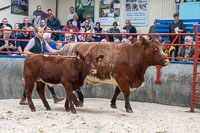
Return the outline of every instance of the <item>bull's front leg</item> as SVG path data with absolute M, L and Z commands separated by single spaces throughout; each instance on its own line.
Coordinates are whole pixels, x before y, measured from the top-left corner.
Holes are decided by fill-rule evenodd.
M 114 95 L 113 96 L 111 101 L 111 105 L 109 105 L 113 108 L 117 108 L 116 103 L 117 97 L 120 93 L 121 92 L 118 86 L 116 86 Z
M 68 99 L 69 107 L 72 113 L 76 113 L 76 109 L 74 108 L 73 101 L 73 94 L 74 96 L 73 92 L 73 88 L 71 84 L 67 82 L 62 85 L 64 86 L 66 93 L 67 99 Z M 66 100 L 65 105 L 67 104 L 67 100 Z

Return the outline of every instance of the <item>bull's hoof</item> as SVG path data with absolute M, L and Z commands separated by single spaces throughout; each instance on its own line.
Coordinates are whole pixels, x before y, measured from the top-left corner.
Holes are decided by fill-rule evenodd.
M 131 108 L 126 108 L 126 112 L 130 113 L 134 113 L 133 112 Z
M 71 110 L 72 114 L 77 114 L 76 110 Z
M 69 112 L 71 110 L 69 108 L 65 108 L 66 112 Z
M 111 106 L 110 104 L 111 108 L 117 108 L 116 104 L 111 104 Z
M 37 111 L 36 110 L 35 108 L 30 110 L 33 112 Z
M 83 104 L 84 103 L 80 102 L 75 106 L 78 107 L 83 107 Z
M 50 107 L 46 107 L 46 110 L 51 110 L 51 108 Z
M 70 106 L 70 109 L 73 114 L 76 114 L 77 113 L 75 108 L 73 107 L 75 106 Z

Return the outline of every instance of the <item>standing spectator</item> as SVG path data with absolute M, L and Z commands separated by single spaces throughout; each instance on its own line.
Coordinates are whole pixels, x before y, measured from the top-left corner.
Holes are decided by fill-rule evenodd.
M 47 11 L 46 18 L 48 19 L 49 16 L 53 14 L 52 11 L 52 9 L 48 9 Z
M 177 56 L 177 52 L 174 46 L 170 45 L 172 46 L 166 45 L 163 46 L 163 51 L 166 56 L 169 57 L 176 57 Z M 170 40 L 169 39 L 165 39 L 167 40 L 164 40 L 163 44 L 171 44 Z
M 67 23 L 67 24 L 62 30 L 62 31 L 73 32 L 79 32 L 78 28 L 76 26 L 72 25 L 72 21 L 69 20 Z M 74 36 L 73 34 L 72 39 L 75 43 L 77 39 L 75 34 Z
M 178 57 L 189 58 L 193 58 L 194 56 L 194 46 L 181 46 L 178 52 Z M 193 38 L 190 36 L 186 36 L 184 42 L 184 44 L 191 45 L 193 44 Z M 180 59 L 183 61 L 192 61 L 192 59 Z
M 126 20 L 126 26 L 125 26 L 122 28 L 126 30 L 126 33 L 137 33 L 136 28 L 135 27 L 131 25 L 130 20 Z M 131 35 L 136 38 L 138 36 L 136 35 Z M 129 35 L 127 35 L 127 38 L 131 36 Z
M 85 30 L 83 31 L 86 32 L 89 30 L 91 30 L 91 26 L 89 26 L 90 21 L 89 20 L 85 20 L 84 26 L 80 27 Z
M 12 51 L 16 51 L 16 46 L 15 41 L 5 40 L 0 40 L 0 51 L 9 51 L 7 52 Z M 10 30 L 12 28 L 8 27 L 4 27 L 5 31 L 4 29 L 3 34 L 0 38 L 7 39 L 13 39 L 15 38 L 11 36 L 11 31 L 6 31 L 6 29 Z M 4 55 L 6 55 L 5 53 Z
M 116 27 L 118 26 L 117 22 L 113 22 L 113 27 L 109 29 L 109 33 L 120 33 L 120 30 Z M 122 38 L 121 37 L 120 35 L 109 35 L 109 41 L 114 42 L 120 42 L 118 41 Z
M 70 13 L 68 13 L 67 17 L 67 21 L 71 20 L 72 18 L 73 20 L 73 16 L 77 13 L 75 13 L 74 8 L 72 5 L 70 8 Z
M 178 13 L 174 13 L 173 18 L 174 16 L 174 21 L 170 24 L 169 29 L 169 33 L 185 33 L 186 32 L 185 27 L 183 23 L 184 22 L 179 21 L 179 14 Z M 172 43 L 174 39 L 175 39 L 176 35 L 171 35 L 170 34 L 169 39 Z M 174 44 L 178 44 L 179 43 L 177 38 L 175 42 L 174 43 Z M 178 46 L 175 46 L 175 47 L 178 52 Z
M 86 23 L 84 22 L 89 21 L 89 26 L 92 27 L 94 26 L 93 20 L 92 20 L 90 15 L 88 15 L 87 14 L 86 19 L 83 23 L 84 26 L 85 24 Z
M 150 26 L 148 34 L 155 33 L 155 28 L 156 20 L 157 20 L 159 19 L 155 19 L 154 22 L 154 24 Z M 150 35 L 152 36 L 148 36 L 150 41 L 154 36 Z
M 73 19 L 71 19 L 73 25 L 77 27 L 78 27 L 79 31 L 80 29 L 80 22 L 77 14 L 76 13 L 73 17 Z
M 21 30 L 24 26 L 27 27 L 31 26 L 33 25 L 29 23 L 29 21 L 28 17 L 25 17 L 23 23 L 22 22 L 19 26 Z
M 103 33 L 103 28 L 100 27 L 100 22 L 96 22 L 96 26 L 93 30 L 93 33 Z M 93 35 L 93 38 L 95 38 L 96 42 L 100 42 L 102 38 L 101 35 Z
M 36 27 L 35 30 L 36 36 L 30 40 L 24 50 L 24 53 L 27 54 L 39 54 L 44 53 L 44 51 L 45 49 L 49 51 L 49 52 L 56 53 L 60 51 L 56 50 L 55 50 L 51 48 L 45 40 L 43 40 L 43 29 L 40 27 Z M 58 103 L 57 102 L 62 100 L 65 98 L 61 98 L 57 97 L 53 87 L 51 87 L 47 85 L 47 86 L 51 93 L 53 97 L 54 103 Z M 27 105 L 28 103 L 26 101 L 26 96 L 25 92 L 24 92 L 20 102 L 19 104 L 23 105 Z
M 0 27 L 1 29 L 3 25 L 5 27 L 6 26 L 11 28 L 12 30 L 12 27 L 9 23 L 8 25 L 8 21 L 7 18 L 3 18 L 2 21 L 2 23 L 0 23 Z
M 27 31 L 23 31 L 19 33 L 16 38 L 18 39 L 29 40 L 30 40 L 30 33 Z M 17 48 L 19 52 L 23 52 L 24 50 L 24 49 L 28 43 L 28 41 L 16 41 Z M 29 30 L 29 28 L 24 26 L 22 29 L 23 30 Z
M 12 31 L 11 33 L 11 37 L 12 35 L 15 39 L 17 36 L 17 35 L 21 32 L 17 31 Z M 20 30 L 19 24 L 17 23 L 15 23 L 14 28 L 14 30 Z
M 33 13 L 33 19 L 34 23 L 33 21 L 34 26 L 35 26 L 39 27 L 41 24 L 41 20 L 44 19 L 44 21 L 46 17 L 46 13 L 41 10 L 42 9 L 41 5 L 37 5 L 37 11 L 36 9 Z
M 48 29 L 46 28 L 50 28 L 49 27 L 44 19 L 42 19 L 41 22 L 41 26 L 40 27 L 45 31 Z

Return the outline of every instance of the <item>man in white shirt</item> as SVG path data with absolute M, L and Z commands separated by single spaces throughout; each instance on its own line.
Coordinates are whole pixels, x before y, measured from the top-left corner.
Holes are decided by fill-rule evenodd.
M 70 7 L 70 12 L 67 16 L 67 21 L 71 19 L 73 19 L 73 17 L 76 13 L 74 11 L 74 7 Z

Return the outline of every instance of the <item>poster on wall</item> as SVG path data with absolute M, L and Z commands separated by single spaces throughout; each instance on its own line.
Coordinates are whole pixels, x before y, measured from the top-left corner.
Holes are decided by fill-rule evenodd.
M 78 15 L 79 16 L 79 20 L 82 22 L 85 21 L 86 17 L 86 16 L 90 15 L 92 22 L 94 22 L 94 12 L 95 0 L 75 0 L 75 11 Z
M 120 24 L 120 0 L 99 0 L 99 21 L 101 25 L 111 25 L 114 23 L 112 22 L 117 22 L 119 26 Z
M 130 20 L 132 25 L 137 26 L 148 26 L 148 12 L 149 0 L 126 0 L 125 3 L 125 20 L 129 19 Z
M 28 16 L 28 0 L 11 0 L 11 14 L 24 15 Z

